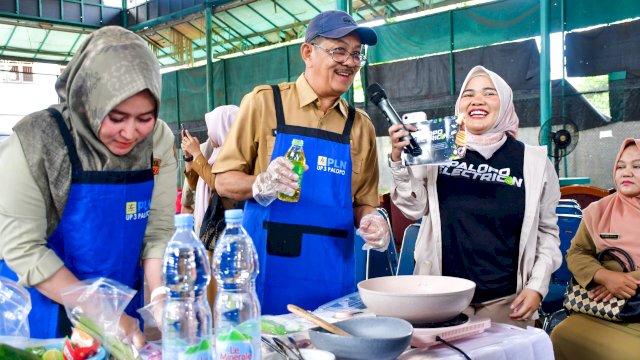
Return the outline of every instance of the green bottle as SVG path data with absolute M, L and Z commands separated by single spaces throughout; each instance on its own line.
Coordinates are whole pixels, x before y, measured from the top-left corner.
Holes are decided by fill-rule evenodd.
M 292 171 L 298 175 L 298 187 L 295 192 L 292 196 L 287 195 L 283 193 L 278 193 L 278 198 L 283 201 L 292 202 L 298 202 L 300 197 L 301 184 L 306 161 L 303 149 L 303 140 L 297 139 L 293 139 L 292 144 L 288 151 L 286 152 L 285 157 L 292 162 L 294 166 Z

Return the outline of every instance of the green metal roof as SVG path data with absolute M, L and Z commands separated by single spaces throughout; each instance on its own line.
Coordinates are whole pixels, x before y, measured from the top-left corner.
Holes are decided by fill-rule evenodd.
M 204 16 L 205 4 L 213 6 L 212 27 L 212 46 L 214 57 L 244 52 L 248 50 L 286 42 L 302 37 L 309 21 L 320 12 L 336 8 L 336 0 L 149 0 L 143 4 L 128 8 L 127 26 L 145 39 L 157 55 L 161 66 L 172 66 L 192 63 L 206 59 L 206 44 Z M 47 0 L 38 0 L 39 9 L 26 7 L 26 3 L 33 4 L 34 0 L 13 0 L 0 6 L 0 58 L 7 59 L 65 63 L 69 61 L 86 35 L 100 26 L 111 24 L 117 21 L 124 23 L 122 16 L 114 13 L 115 7 L 103 5 L 104 1 L 98 0 L 87 1 L 61 0 L 59 9 L 47 9 Z M 462 0 L 352 0 L 352 11 L 354 18 L 359 22 L 384 19 L 452 4 L 469 2 Z M 79 17 L 72 17 L 68 6 L 76 6 Z
M 12 59 L 26 61 L 35 61 L 64 63 L 68 62 L 84 38 L 89 32 L 89 30 L 52 28 L 42 27 L 32 24 L 23 23 L 13 24 L 0 20 L 0 58 L 5 59 Z
M 246 0 L 230 2 L 214 8 L 212 19 L 213 40 L 212 45 L 214 57 L 244 52 L 248 50 L 286 42 L 303 37 L 308 22 L 320 12 L 335 9 L 336 1 L 304 0 Z M 168 18 L 165 23 L 162 18 L 131 26 L 135 30 L 156 48 L 159 60 L 164 67 L 206 59 L 205 25 L 203 11 L 198 11 L 177 19 Z M 363 0 L 354 0 L 352 12 L 356 21 L 361 22 L 385 19 L 396 16 L 425 10 L 441 6 L 465 2 L 448 0 L 386 0 L 381 1 Z M 150 10 L 149 4 L 129 9 L 130 17 L 136 17 L 135 13 L 148 14 Z M 182 57 L 175 49 L 182 49 Z

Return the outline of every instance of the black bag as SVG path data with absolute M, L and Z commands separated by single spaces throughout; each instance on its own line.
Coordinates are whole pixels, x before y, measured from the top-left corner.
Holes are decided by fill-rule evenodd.
M 224 218 L 224 214 L 225 210 L 222 204 L 222 202 L 217 192 L 213 192 L 209 205 L 203 217 L 199 236 L 204 245 L 207 250 L 213 251 L 218 238 L 222 233 L 226 225 Z
M 640 322 L 640 295 L 638 292 L 629 299 L 618 299 L 614 297 L 608 301 L 595 301 L 588 297 L 588 290 L 580 285 L 572 278 L 567 287 L 563 304 L 565 308 L 571 311 L 582 313 L 612 321 L 623 322 Z M 624 272 L 629 272 L 636 268 L 633 259 L 622 249 L 615 247 L 607 247 L 598 254 L 598 260 L 602 262 L 606 254 L 616 261 L 622 266 Z M 625 263 L 615 254 L 616 252 L 621 254 L 626 260 L 629 265 L 629 270 Z

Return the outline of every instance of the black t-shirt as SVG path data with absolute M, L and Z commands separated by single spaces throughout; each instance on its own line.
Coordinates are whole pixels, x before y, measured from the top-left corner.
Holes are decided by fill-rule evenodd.
M 475 151 L 467 151 L 465 158 L 448 165 L 440 166 L 437 184 L 441 220 L 443 275 L 465 278 L 476 282 L 476 289 L 472 303 L 478 303 L 514 294 L 517 287 L 517 274 L 519 243 L 525 205 L 525 190 L 523 176 L 524 144 L 508 136 L 504 145 L 488 160 Z

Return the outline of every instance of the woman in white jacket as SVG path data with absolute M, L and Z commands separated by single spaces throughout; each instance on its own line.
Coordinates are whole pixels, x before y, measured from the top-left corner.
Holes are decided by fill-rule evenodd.
M 555 208 L 560 197 L 558 178 L 543 148 L 526 145 L 515 139 L 519 121 L 514 109 L 511 89 L 501 77 L 481 66 L 476 66 L 468 74 L 456 104 L 456 114 L 463 115 L 467 142 L 467 152 L 464 158 L 447 165 L 407 168 L 400 164 L 401 149 L 409 142 L 399 140 L 408 133 L 398 124 L 389 128 L 392 145 L 390 161 L 393 177 L 391 199 L 407 217 L 417 220 L 423 218 L 415 250 L 415 274 L 443 275 L 466 278 L 476 282 L 476 290 L 471 305 L 465 310 L 465 314 L 490 317 L 494 321 L 524 327 L 532 325 L 541 302 L 547 292 L 551 274 L 561 265 L 562 257 L 559 247 L 557 220 Z

